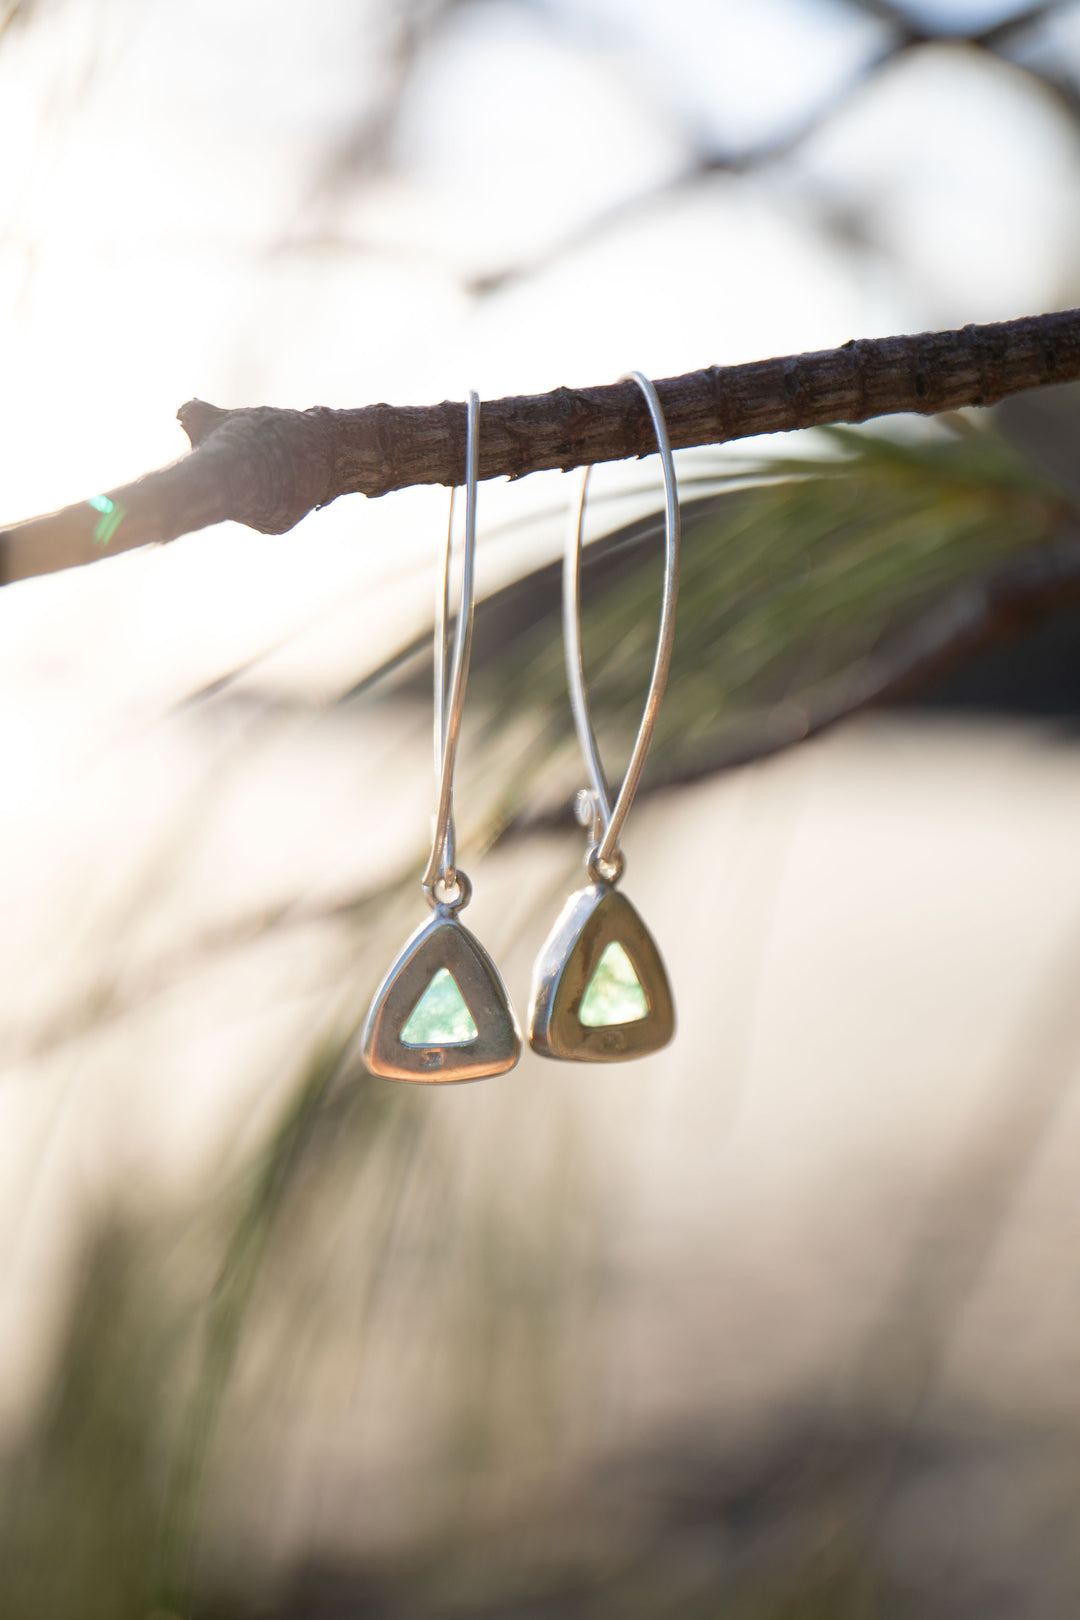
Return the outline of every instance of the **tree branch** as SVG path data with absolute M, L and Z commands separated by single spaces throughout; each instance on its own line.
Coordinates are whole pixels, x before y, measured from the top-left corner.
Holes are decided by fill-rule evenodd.
M 370 406 L 355 410 L 254 408 L 226 411 L 194 399 L 177 412 L 193 450 L 177 462 L 87 501 L 0 531 L 0 580 L 8 582 L 84 563 L 108 553 L 164 540 L 229 519 L 268 533 L 284 533 L 312 510 L 350 492 L 376 496 L 416 484 L 461 482 L 464 462 L 465 405 L 454 401 L 428 407 Z M 832 423 L 857 423 L 899 411 L 932 414 L 965 406 L 986 406 L 1017 392 L 1080 378 L 1080 309 L 946 332 L 851 341 L 839 348 L 727 367 L 717 366 L 657 382 L 673 447 L 699 446 Z M 627 383 L 487 401 L 481 411 L 480 477 L 484 479 L 642 456 L 656 449 L 647 410 L 637 387 Z

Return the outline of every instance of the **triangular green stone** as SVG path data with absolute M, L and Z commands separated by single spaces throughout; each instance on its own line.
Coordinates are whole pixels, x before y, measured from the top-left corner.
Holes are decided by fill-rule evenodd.
M 402 1044 L 413 1046 L 441 1046 L 465 1044 L 477 1038 L 477 1027 L 456 981 L 445 966 L 436 972 L 402 1028 L 399 1038 Z
M 588 1027 L 603 1027 L 635 1022 L 648 1017 L 648 1003 L 640 981 L 623 946 L 614 940 L 604 950 L 581 1003 L 579 1017 L 581 1024 Z

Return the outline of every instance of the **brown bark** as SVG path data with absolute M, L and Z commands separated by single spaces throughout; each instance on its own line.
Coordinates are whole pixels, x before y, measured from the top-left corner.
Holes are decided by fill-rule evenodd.
M 373 405 L 354 410 L 249 408 L 226 411 L 194 399 L 177 412 L 193 451 L 173 464 L 105 493 L 122 519 L 103 526 L 100 511 L 86 502 L 0 531 L 0 579 L 8 583 L 231 519 L 266 533 L 284 533 L 312 510 L 350 492 L 376 496 L 415 484 L 460 482 L 464 458 L 465 406 L 455 401 L 423 408 Z M 851 341 L 837 349 L 704 370 L 657 382 L 674 447 L 698 446 L 831 423 L 855 423 L 897 412 L 931 413 L 994 403 L 1007 395 L 1080 377 L 1080 309 L 946 332 Z M 485 401 L 481 411 L 480 473 L 484 479 L 640 456 L 655 448 L 644 400 L 634 384 L 617 384 Z

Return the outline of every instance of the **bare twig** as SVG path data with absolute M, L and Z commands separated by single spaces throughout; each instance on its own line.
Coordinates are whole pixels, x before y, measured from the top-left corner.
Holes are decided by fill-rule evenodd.
M 540 273 L 567 251 L 573 251 L 665 200 L 698 187 L 717 174 L 736 176 L 759 173 L 798 154 L 810 136 L 837 118 L 856 96 L 905 57 L 929 44 L 963 45 L 989 56 L 1001 58 L 1031 77 L 1057 102 L 1061 111 L 1075 123 L 1080 122 L 1080 92 L 1061 66 L 1038 66 L 1017 56 L 1016 47 L 1033 38 L 1070 0 L 1041 0 L 993 24 L 976 29 L 919 22 L 891 0 L 846 0 L 852 8 L 886 25 L 887 35 L 880 47 L 794 128 L 782 130 L 751 146 L 724 147 L 703 136 L 698 122 L 676 105 L 665 110 L 674 113 L 689 154 L 685 163 L 665 179 L 621 199 L 529 258 L 484 270 L 467 284 L 473 294 L 484 297 L 518 280 Z M 346 160 L 349 167 L 336 169 L 334 173 L 358 172 L 362 160 L 370 174 L 385 165 L 390 136 L 422 42 L 442 15 L 433 9 L 422 36 L 418 31 L 411 51 L 400 54 L 388 94 L 376 123 L 381 144 L 359 132 Z M 290 251 L 329 246 L 346 251 L 371 252 L 371 244 L 344 240 L 331 230 L 291 232 L 279 246 Z M 452 10 L 459 0 L 440 0 L 445 11 Z M 827 210 L 822 223 L 829 227 Z
M 729 149 L 713 145 L 699 147 L 677 171 L 645 189 L 619 199 L 609 207 L 593 215 L 536 255 L 475 276 L 467 285 L 471 293 L 484 297 L 516 282 L 539 274 L 567 253 L 578 251 L 630 220 L 668 200 L 690 192 L 719 175 L 736 177 L 762 171 L 793 156 L 816 131 L 826 126 L 857 87 L 861 88 L 894 61 L 901 47 L 889 46 L 840 94 L 815 107 L 798 125 L 785 129 L 750 147 Z
M 384 21 L 389 36 L 382 51 L 373 99 L 331 153 L 316 180 L 308 205 L 339 192 L 344 185 L 390 168 L 393 139 L 402 103 L 421 55 L 437 31 L 462 4 L 462 0 L 399 0 L 387 9 Z
M 994 23 L 972 29 L 961 24 L 921 23 L 911 16 L 905 6 L 888 0 L 846 0 L 852 8 L 889 25 L 895 30 L 900 49 L 941 40 L 961 41 L 996 53 L 1001 47 L 1011 43 L 1015 36 L 1037 26 L 1065 7 L 1067 0 L 1040 0 Z
M 177 413 L 194 448 L 181 460 L 82 503 L 0 532 L 0 576 L 6 582 L 74 566 L 110 552 L 162 541 L 227 519 L 266 533 L 284 533 L 312 510 L 350 492 L 375 496 L 416 484 L 459 482 L 464 462 L 465 406 L 451 401 L 428 407 L 374 405 L 355 410 L 250 408 L 228 411 L 194 400 Z M 836 349 L 725 367 L 715 366 L 657 383 L 674 447 L 698 446 L 831 423 L 855 423 L 899 411 L 932 414 L 964 406 L 991 404 L 1012 393 L 1080 378 L 1080 309 L 948 332 L 851 341 Z M 629 383 L 491 400 L 482 407 L 480 475 L 485 479 L 641 456 L 654 450 L 652 428 L 639 390 Z

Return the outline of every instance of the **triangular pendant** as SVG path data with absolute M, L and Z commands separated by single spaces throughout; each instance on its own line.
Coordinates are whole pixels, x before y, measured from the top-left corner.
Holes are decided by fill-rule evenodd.
M 442 1083 L 478 1079 L 503 1073 L 516 1066 L 523 1044 L 514 1014 L 496 966 L 478 940 L 452 915 L 439 911 L 410 937 L 384 979 L 369 1010 L 362 1038 L 363 1059 L 370 1072 L 390 1078 L 429 1083 Z
M 666 1046 L 675 1033 L 675 1014 L 667 975 L 656 945 L 631 902 L 607 883 L 594 883 L 570 896 L 536 963 L 529 1019 L 529 1043 L 539 1054 L 553 1058 L 589 1062 L 614 1062 L 642 1056 Z

